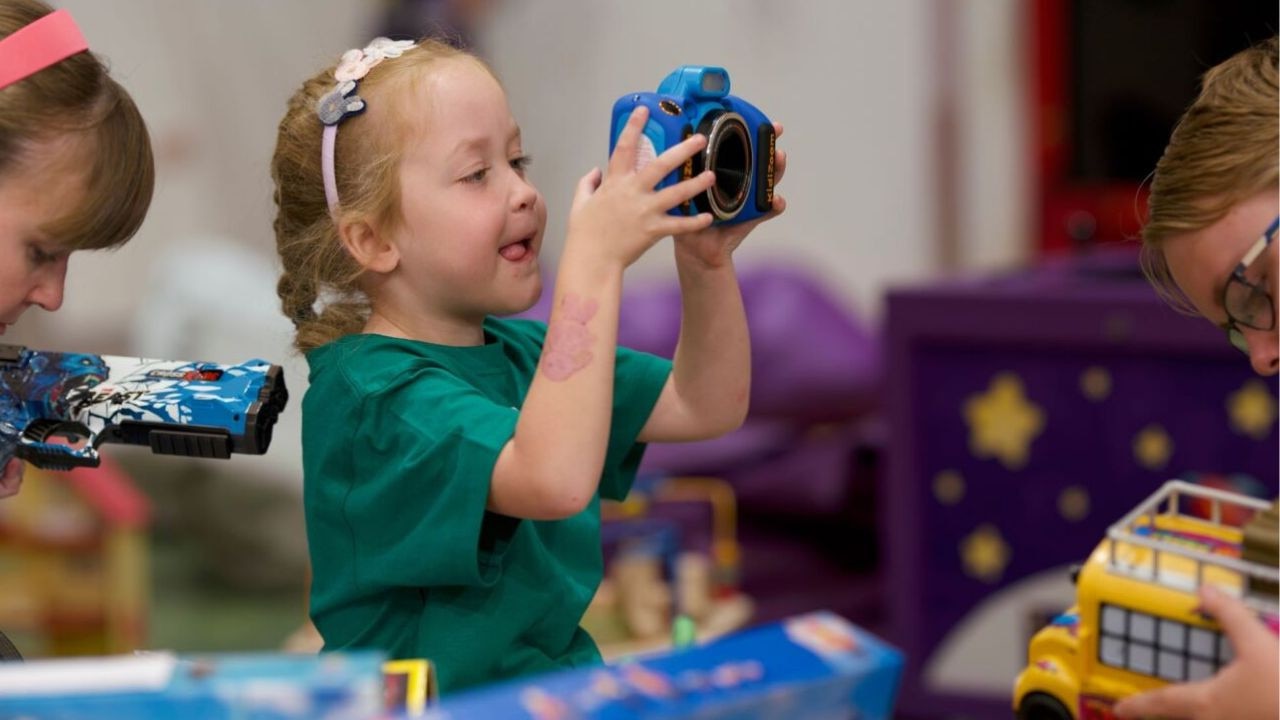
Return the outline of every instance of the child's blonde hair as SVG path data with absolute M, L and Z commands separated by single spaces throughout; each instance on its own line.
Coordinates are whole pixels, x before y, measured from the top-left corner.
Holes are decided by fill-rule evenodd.
M 76 53 L 0 90 L 0 174 L 20 172 L 24 157 L 33 145 L 72 133 L 84 141 L 86 178 L 83 200 L 41 230 L 65 250 L 101 249 L 121 245 L 137 232 L 149 207 L 154 187 L 154 166 L 149 133 L 130 95 L 110 77 L 104 64 L 89 51 Z M 10 35 L 54 11 L 50 6 L 37 0 L 7 0 L 0 4 L 0 39 Z
M 369 300 L 357 284 L 362 270 L 342 245 L 336 221 L 327 204 L 322 175 L 321 146 L 324 126 L 317 115 L 317 102 L 335 88 L 334 64 L 307 80 L 291 99 L 281 122 L 271 167 L 277 211 L 274 227 L 283 270 L 277 289 L 285 315 L 296 325 L 295 347 L 303 353 L 361 329 L 369 315 Z M 448 59 L 465 59 L 489 68 L 468 52 L 437 41 L 425 39 L 396 58 L 379 63 L 361 79 L 355 92 L 368 103 L 366 112 L 340 122 L 334 153 L 334 168 L 340 218 L 362 218 L 387 231 L 400 220 L 398 174 L 403 149 L 416 126 L 398 98 L 426 77 L 423 72 Z M 325 302 L 318 312 L 314 307 L 321 296 Z
M 1142 266 L 1146 274 L 1161 295 L 1178 309 L 1194 313 L 1194 308 L 1172 278 L 1163 251 L 1163 241 L 1174 235 L 1198 231 L 1219 221 L 1235 204 L 1269 189 L 1280 190 L 1280 103 L 1278 83 L 1280 61 L 1276 36 L 1235 55 L 1205 73 L 1200 94 L 1180 119 L 1156 168 L 1151 187 L 1148 218 L 1143 230 Z

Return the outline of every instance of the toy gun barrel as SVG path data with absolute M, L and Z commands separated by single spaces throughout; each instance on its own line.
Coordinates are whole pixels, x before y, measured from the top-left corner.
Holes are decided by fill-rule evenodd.
M 0 463 L 15 455 L 41 468 L 62 469 L 99 464 L 97 447 L 107 442 L 149 446 L 154 453 L 209 458 L 228 458 L 232 454 L 264 454 L 270 445 L 274 425 L 289 399 L 281 367 L 257 359 L 235 365 L 35 351 L 18 346 L 0 345 Z
M 270 445 L 273 429 L 279 414 L 288 401 L 282 368 L 272 364 L 266 372 L 256 400 L 246 412 L 245 431 L 235 434 L 223 427 L 194 424 L 175 424 L 130 420 L 124 420 L 104 434 L 103 444 L 109 442 L 149 446 L 155 454 L 227 459 L 232 454 L 264 454 Z

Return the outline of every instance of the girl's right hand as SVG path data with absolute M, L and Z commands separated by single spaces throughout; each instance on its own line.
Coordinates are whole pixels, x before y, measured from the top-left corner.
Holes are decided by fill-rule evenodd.
M 638 107 L 632 114 L 620 135 L 605 175 L 595 168 L 578 182 L 569 219 L 569 238 L 566 243 L 566 252 L 597 253 L 604 259 L 619 261 L 623 267 L 629 266 L 662 237 L 695 232 L 710 226 L 713 217 L 708 213 L 691 216 L 669 215 L 668 211 L 709 189 L 714 182 L 714 173 L 708 171 L 672 186 L 654 190 L 663 178 L 705 147 L 706 137 L 698 133 L 670 148 L 644 167 L 637 169 L 637 154 L 642 131 L 648 118 L 648 108 Z

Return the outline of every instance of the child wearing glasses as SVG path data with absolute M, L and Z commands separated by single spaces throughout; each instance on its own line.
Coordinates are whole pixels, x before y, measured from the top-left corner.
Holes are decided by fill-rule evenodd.
M 1153 283 L 1168 299 L 1222 327 L 1231 343 L 1247 355 L 1256 373 L 1275 376 L 1280 362 L 1280 337 L 1277 332 L 1276 278 L 1280 268 L 1275 241 L 1280 210 L 1278 62 L 1276 37 L 1232 57 L 1206 73 L 1200 95 L 1180 120 L 1156 169 L 1151 189 L 1149 219 L 1144 229 L 1144 267 Z M 1233 645 L 1236 659 L 1210 679 L 1170 686 L 1128 698 L 1114 708 L 1119 717 L 1218 718 L 1273 720 L 1280 716 L 1280 646 L 1275 635 L 1241 602 L 1206 587 L 1202 592 L 1203 611 L 1216 618 Z

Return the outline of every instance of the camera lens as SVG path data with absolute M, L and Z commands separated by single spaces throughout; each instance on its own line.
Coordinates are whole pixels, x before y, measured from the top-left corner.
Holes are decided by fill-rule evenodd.
M 751 146 L 745 121 L 739 114 L 731 112 L 708 113 L 699 125 L 698 132 L 706 135 L 709 141 L 701 156 L 701 168 L 694 168 L 700 172 L 704 167 L 713 170 L 716 177 L 715 183 L 710 190 L 694 202 L 700 210 L 711 212 L 717 220 L 727 220 L 737 216 L 745 205 L 752 177 L 753 168 Z

